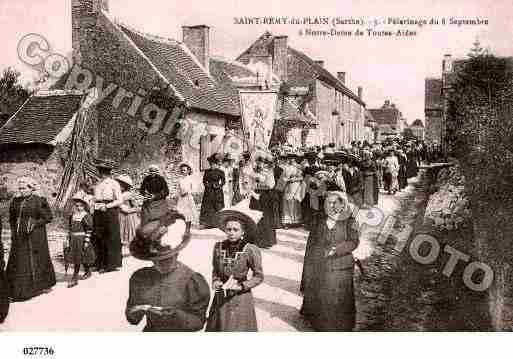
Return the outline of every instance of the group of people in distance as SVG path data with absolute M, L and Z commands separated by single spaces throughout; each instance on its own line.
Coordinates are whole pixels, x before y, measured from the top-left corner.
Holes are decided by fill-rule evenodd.
M 285 145 L 265 151 L 243 152 L 239 159 L 230 154 L 214 154 L 207 159 L 211 167 L 203 173 L 203 196 L 199 213 L 193 194 L 197 186 L 191 165 L 183 163 L 178 166 L 181 173 L 176 192 L 171 194 L 165 178 L 156 166 L 151 166 L 137 191 L 128 175 L 113 176 L 112 171 L 117 165 L 111 161 L 97 160 L 100 180 L 90 188 L 85 186 L 71 198 L 74 208 L 68 219 L 69 235 L 64 248 L 65 262 L 73 265 L 73 272 L 67 287 L 73 288 L 82 280 L 90 278 L 94 270 L 106 274 L 122 267 L 122 247 L 127 247 L 134 258 L 154 264 L 138 270 L 131 275 L 125 312 L 128 322 L 137 325 L 146 316 L 145 331 L 255 331 L 258 327 L 252 290 L 265 280 L 261 249 L 269 248 L 277 243 L 276 230 L 302 226 L 308 233 L 300 290 L 303 296 L 303 304 L 299 313 L 311 323 L 313 329 L 321 331 L 354 330 L 356 310 L 353 283 L 355 260 L 352 254 L 359 244 L 359 230 L 356 217 L 359 208 L 376 206 L 380 195 L 392 194 L 406 187 L 408 179 L 417 175 L 419 162 L 427 157 L 423 142 L 391 142 L 382 144 L 355 143 L 349 148 L 336 148 L 332 143 L 326 146 L 300 149 Z M 57 283 L 48 244 L 46 225 L 52 221 L 52 213 L 46 199 L 36 194 L 37 185 L 31 178 L 22 178 L 10 208 L 11 248 L 5 274 L 3 259 L 0 263 L 0 319 L 2 319 L 2 303 L 22 301 L 48 291 Z M 204 276 L 178 260 L 179 254 L 191 242 L 191 228 L 198 220 L 202 228 L 220 228 L 226 237 L 214 245 L 212 256 L 212 284 L 208 284 Z M 169 195 L 176 198 L 176 205 L 170 206 Z

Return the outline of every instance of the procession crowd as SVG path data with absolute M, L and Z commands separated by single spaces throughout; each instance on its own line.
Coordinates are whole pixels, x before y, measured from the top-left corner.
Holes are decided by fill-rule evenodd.
M 254 331 L 258 328 L 252 291 L 264 278 L 260 248 L 269 248 L 276 244 L 276 229 L 303 226 L 309 232 L 300 287 L 303 297 L 302 315 L 319 331 L 353 330 L 355 322 L 355 308 L 353 288 L 353 270 L 355 263 L 352 253 L 359 245 L 359 235 L 356 220 L 357 209 L 378 205 L 379 195 L 392 195 L 406 187 L 409 179 L 417 175 L 420 162 L 436 160 L 438 149 L 428 147 L 419 141 L 390 141 L 382 144 L 353 143 L 351 148 L 337 149 L 334 144 L 310 148 L 295 148 L 285 145 L 265 150 L 242 153 L 240 160 L 229 154 L 215 153 L 207 159 L 211 167 L 203 172 L 204 191 L 199 214 L 193 197 L 194 179 L 191 165 L 184 163 L 178 165 L 182 175 L 178 180 L 178 193 L 170 193 L 169 186 L 156 165 L 150 166 L 140 188 L 136 189 L 128 175 L 112 176 L 116 163 L 98 159 L 96 165 L 101 179 L 91 188 L 84 186 L 72 197 L 74 208 L 68 220 L 68 236 L 63 249 L 66 266 L 73 264 L 73 273 L 67 287 L 72 288 L 92 276 L 93 269 L 105 274 L 122 268 L 122 247 L 128 247 L 132 256 L 143 261 L 153 262 L 153 266 L 139 269 L 131 277 L 125 312 L 128 323 L 137 324 L 146 316 L 146 331 Z M 33 179 L 25 177 L 18 180 L 18 195 L 13 198 L 9 211 L 11 247 L 6 267 L 2 255 L 0 259 L 0 299 L 4 321 L 10 303 L 27 300 L 49 291 L 57 282 L 49 250 L 46 226 L 53 218 L 47 200 L 37 194 L 37 184 Z M 201 228 L 220 228 L 227 238 L 215 244 L 212 259 L 212 282 L 210 287 L 204 277 L 178 260 L 179 253 L 191 241 L 191 226 L 199 220 Z M 176 206 L 169 206 L 169 195 L 177 198 Z M 209 309 L 211 287 L 215 293 Z

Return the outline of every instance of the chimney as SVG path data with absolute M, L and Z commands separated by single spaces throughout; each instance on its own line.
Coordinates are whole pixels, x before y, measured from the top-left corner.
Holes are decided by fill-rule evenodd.
M 71 0 L 72 6 L 72 57 L 74 63 L 81 63 L 83 56 L 87 50 L 93 50 L 87 48 L 91 43 L 87 37 L 90 33 L 90 30 L 96 26 L 97 16 L 102 11 L 109 12 L 109 0 Z
M 288 49 L 287 45 L 288 37 L 286 36 L 276 36 L 273 38 L 272 51 L 272 61 L 273 59 L 272 67 L 273 73 L 279 77 L 281 81 L 287 81 L 287 63 L 288 59 L 287 57 L 288 53 Z
M 452 55 L 450 54 L 445 54 L 444 57 L 442 64 L 442 72 L 444 73 L 448 73 L 452 71 Z
M 318 60 L 314 62 L 321 67 L 324 67 L 324 61 L 322 60 Z
M 210 51 L 209 48 L 209 32 L 210 28 L 205 25 L 198 25 L 194 26 L 182 26 L 183 38 L 183 42 L 192 53 L 207 71 L 209 72 Z
M 390 107 L 390 100 L 385 100 L 384 106 L 382 107 L 386 108 Z
M 337 72 L 337 77 L 340 82 L 345 85 L 346 72 Z
M 361 100 L 363 100 L 363 87 L 360 86 L 357 88 L 358 98 Z

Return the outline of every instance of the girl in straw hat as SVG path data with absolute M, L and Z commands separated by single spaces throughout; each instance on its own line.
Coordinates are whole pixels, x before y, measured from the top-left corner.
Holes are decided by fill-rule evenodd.
M 258 331 L 252 289 L 262 283 L 264 278 L 260 250 L 254 245 L 250 244 L 251 238 L 256 232 L 256 224 L 262 216 L 261 212 L 248 209 L 244 201 L 238 205 L 218 212 L 218 225 L 226 234 L 226 240 L 216 243 L 213 253 L 213 266 L 212 277 L 213 287 L 216 292 L 210 311 L 206 331 Z M 252 277 L 248 280 L 248 274 L 251 270 Z

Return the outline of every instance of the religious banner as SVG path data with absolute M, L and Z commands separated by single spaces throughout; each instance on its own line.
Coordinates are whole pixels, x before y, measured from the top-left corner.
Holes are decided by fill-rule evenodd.
M 247 150 L 251 151 L 259 149 L 266 150 L 269 145 L 274 124 L 278 93 L 273 91 L 240 91 L 240 97 L 242 113 L 244 137 L 245 137 L 245 146 Z

